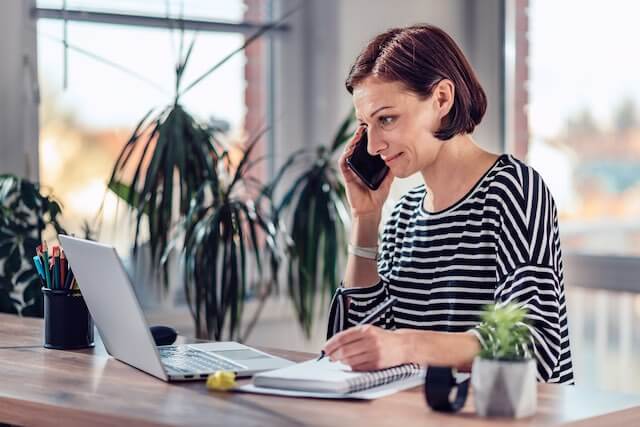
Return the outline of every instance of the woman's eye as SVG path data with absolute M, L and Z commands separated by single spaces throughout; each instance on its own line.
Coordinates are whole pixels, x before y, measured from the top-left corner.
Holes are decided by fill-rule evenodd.
M 387 126 L 391 124 L 395 121 L 395 117 L 391 116 L 384 116 L 379 118 L 380 124 L 383 126 Z

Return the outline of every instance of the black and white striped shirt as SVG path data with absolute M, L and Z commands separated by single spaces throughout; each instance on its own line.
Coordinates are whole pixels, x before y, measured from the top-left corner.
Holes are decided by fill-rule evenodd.
M 411 190 L 398 202 L 384 228 L 378 265 L 381 281 L 370 288 L 339 288 L 331 305 L 328 336 L 356 323 L 390 296 L 397 297 L 397 304 L 374 324 L 389 329 L 407 328 L 451 332 L 471 332 L 481 339 L 476 329 L 480 322 L 479 315 L 486 304 L 516 302 L 528 310 L 527 319 L 532 337 L 539 381 L 569 384 L 574 382 L 569 338 L 562 263 L 556 207 L 550 192 L 538 173 L 510 155 L 502 155 L 467 195 L 450 208 L 435 213 L 424 211 L 423 204 L 426 191 L 424 185 Z

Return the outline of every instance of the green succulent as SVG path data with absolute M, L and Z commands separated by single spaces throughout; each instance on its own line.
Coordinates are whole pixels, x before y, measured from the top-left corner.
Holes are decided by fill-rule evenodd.
M 481 349 L 479 356 L 486 359 L 513 361 L 527 359 L 531 357 L 530 346 L 531 342 L 530 331 L 525 320 L 527 310 L 521 306 L 513 303 L 503 305 L 499 305 L 495 304 L 487 306 L 481 316 L 482 322 L 478 329 L 482 338 Z

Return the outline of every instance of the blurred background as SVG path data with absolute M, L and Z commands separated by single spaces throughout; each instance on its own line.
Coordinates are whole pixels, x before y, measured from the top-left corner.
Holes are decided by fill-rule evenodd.
M 66 231 L 116 245 L 136 283 L 136 291 L 150 323 L 171 325 L 187 336 L 196 333 L 184 292 L 184 278 L 176 260 L 166 291 L 150 271 L 157 267 L 140 251 L 134 258 L 131 251 L 136 226 L 126 202 L 107 187 L 118 156 L 138 123 L 150 109 L 172 104 L 176 93 L 176 65 L 192 40 L 194 44 L 182 77 L 185 84 L 204 78 L 180 97 L 180 103 L 205 129 L 212 129 L 234 159 L 258 135 L 254 156 L 266 156 L 251 174 L 266 184 L 276 176 L 294 152 L 330 146 L 352 108 L 343 83 L 353 59 L 371 37 L 389 28 L 425 22 L 442 27 L 458 42 L 476 70 L 489 98 L 488 112 L 473 137 L 488 150 L 512 153 L 539 171 L 551 189 L 559 210 L 572 347 L 577 384 L 627 392 L 640 392 L 640 332 L 636 326 L 640 317 L 640 62 L 637 52 L 639 3 L 633 1 L 469 0 L 137 0 L 4 0 L 0 6 L 0 171 L 39 183 L 42 191 L 55 197 L 63 208 L 60 220 Z M 324 340 L 329 291 L 311 313 L 311 322 L 304 330 L 287 287 L 286 260 L 280 273 L 280 291 L 263 299 L 247 294 L 241 324 L 259 313 L 247 343 L 316 352 Z M 418 176 L 394 182 L 392 200 L 419 182 Z M 210 73 L 206 72 L 259 31 L 265 32 Z M 19 286 L 9 292 L 20 301 Z

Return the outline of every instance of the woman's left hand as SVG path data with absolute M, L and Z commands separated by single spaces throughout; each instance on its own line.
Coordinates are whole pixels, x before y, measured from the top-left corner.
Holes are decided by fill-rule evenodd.
M 328 357 L 333 361 L 339 361 L 350 366 L 354 370 L 373 370 L 386 368 L 410 362 L 409 342 L 409 336 L 389 331 L 373 325 L 363 325 L 352 327 L 333 336 L 325 345 L 323 349 Z

